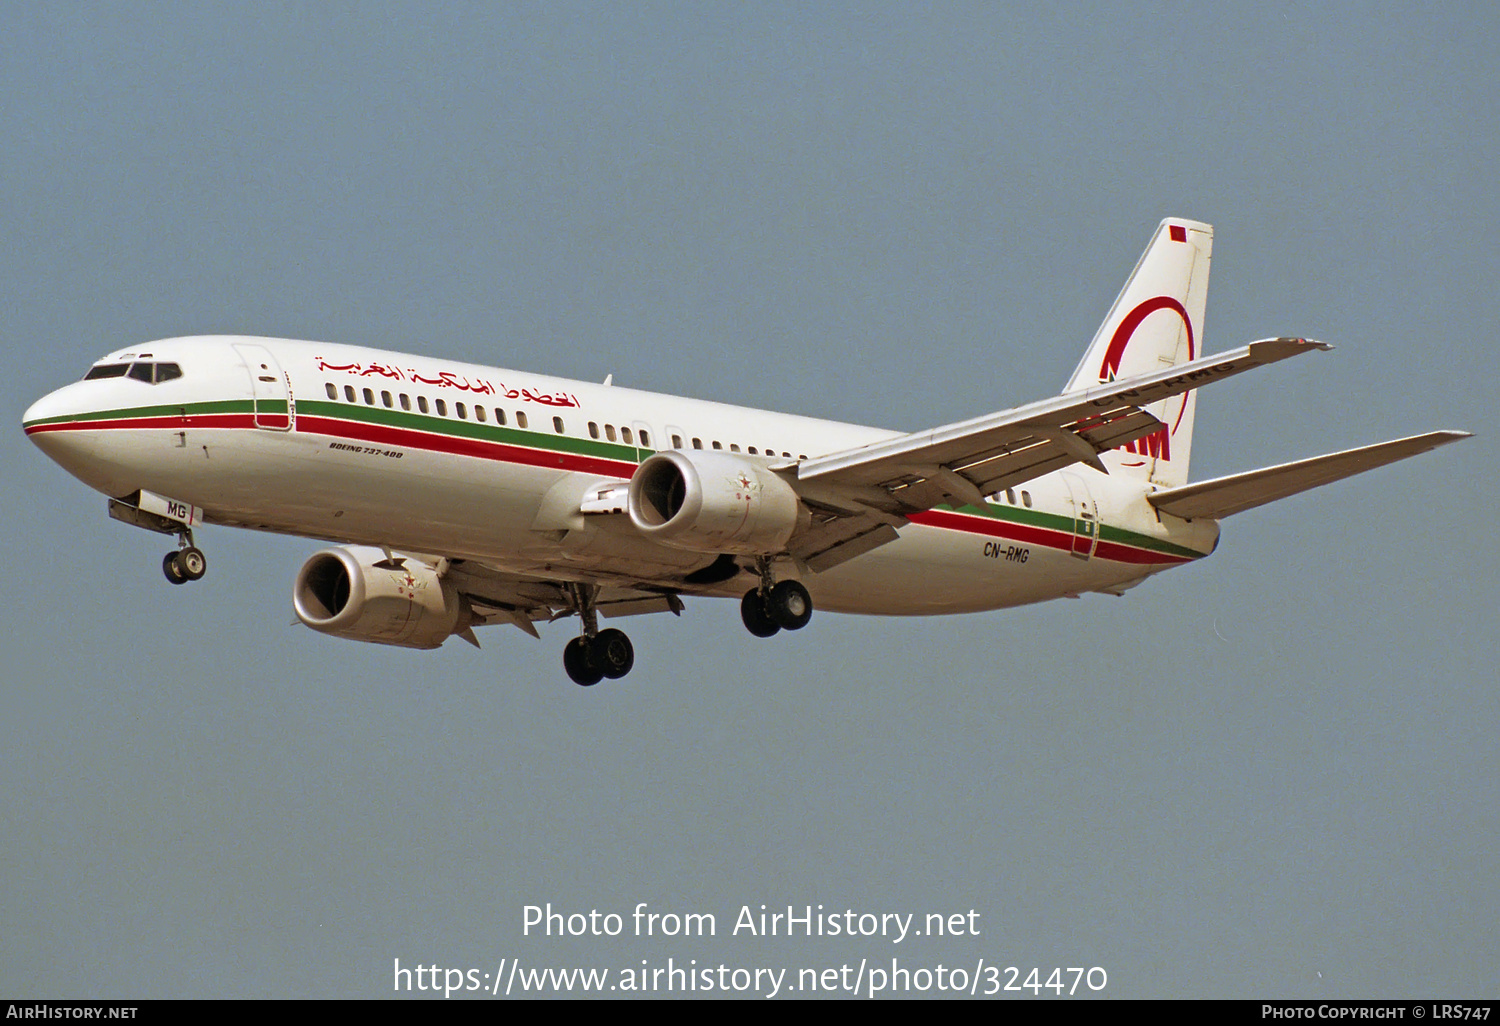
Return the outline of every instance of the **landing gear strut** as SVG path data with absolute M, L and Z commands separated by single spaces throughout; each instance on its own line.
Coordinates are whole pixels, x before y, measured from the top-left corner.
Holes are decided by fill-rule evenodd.
M 597 629 L 597 614 L 594 603 L 596 588 L 586 584 L 577 584 L 570 586 L 583 626 L 583 633 L 568 643 L 563 652 L 564 667 L 569 677 L 578 685 L 588 687 L 598 683 L 602 679 L 616 679 L 624 677 L 633 666 L 634 658 L 633 647 L 625 632 L 612 628 L 601 631 Z
M 798 581 L 790 579 L 775 583 L 771 573 L 769 560 L 760 557 L 756 562 L 762 577 L 760 586 L 746 593 L 741 602 L 742 619 L 747 629 L 756 637 L 770 637 L 782 629 L 799 630 L 810 621 L 813 610 L 812 600 L 806 588 Z

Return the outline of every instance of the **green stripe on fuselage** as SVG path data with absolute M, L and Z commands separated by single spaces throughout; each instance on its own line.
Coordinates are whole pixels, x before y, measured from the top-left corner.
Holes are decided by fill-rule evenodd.
M 632 463 L 637 463 L 655 449 L 587 439 L 552 432 L 551 414 L 539 413 L 538 417 L 544 417 L 547 430 L 513 427 L 390 409 L 316 400 L 298 400 L 298 415 L 320 416 L 332 419 L 352 420 L 384 426 L 484 441 L 550 450 Z
M 1073 517 L 1022 507 L 986 503 L 983 509 L 969 505 L 956 508 L 940 504 L 935 509 L 979 516 L 989 519 L 1048 529 L 1073 534 L 1075 523 Z M 1106 524 L 1100 524 L 1100 540 L 1135 547 L 1188 559 L 1202 558 L 1205 554 L 1167 541 Z
M 125 408 L 64 415 L 27 422 L 26 427 L 41 426 L 63 423 L 81 423 L 99 421 L 175 417 L 233 413 L 252 414 L 256 409 L 254 401 L 249 399 L 238 399 L 182 404 L 170 404 Z M 261 400 L 261 412 L 286 412 L 285 401 Z

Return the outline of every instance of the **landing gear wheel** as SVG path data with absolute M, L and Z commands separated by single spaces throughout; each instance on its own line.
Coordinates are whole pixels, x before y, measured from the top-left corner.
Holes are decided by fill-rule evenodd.
M 610 628 L 599 632 L 588 644 L 589 661 L 593 666 L 597 667 L 605 678 L 616 679 L 624 677 L 633 666 L 634 656 L 633 647 L 625 633 L 617 629 Z
M 766 608 L 771 619 L 779 626 L 787 630 L 797 630 L 807 625 L 811 618 L 813 610 L 812 600 L 807 590 L 800 582 L 793 580 L 786 580 L 774 585 L 766 599 Z
M 201 579 L 206 574 L 206 558 L 201 550 L 188 545 L 188 547 L 168 553 L 164 556 L 162 566 L 164 575 L 171 584 L 178 585 Z
M 746 592 L 742 600 L 741 607 L 742 621 L 749 632 L 756 637 L 767 638 L 777 634 L 782 627 L 771 616 L 758 588 Z
M 195 547 L 190 546 L 179 551 L 176 555 L 178 567 L 185 578 L 189 581 L 199 580 L 206 574 L 206 558 L 203 552 Z
M 179 553 L 174 551 L 166 554 L 163 559 L 162 566 L 164 575 L 169 582 L 175 585 L 181 585 L 186 583 L 188 579 L 179 562 Z
M 569 677 L 578 685 L 588 687 L 598 683 L 604 676 L 602 670 L 597 667 L 590 658 L 590 646 L 589 639 L 579 636 L 571 640 L 565 647 L 563 655 L 564 666 Z

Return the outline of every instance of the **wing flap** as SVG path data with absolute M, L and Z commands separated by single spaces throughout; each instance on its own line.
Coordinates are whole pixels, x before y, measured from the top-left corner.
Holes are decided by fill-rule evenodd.
M 596 603 L 597 612 L 601 617 L 611 618 L 667 612 L 680 616 L 685 606 L 675 593 L 662 594 L 637 597 L 603 598 Z
M 1432 450 L 1470 436 L 1466 431 L 1438 431 L 1219 478 L 1149 494 L 1146 499 L 1158 510 L 1186 519 L 1207 518 L 1218 519 Z
M 814 572 L 822 572 L 897 539 L 899 535 L 895 527 L 885 521 L 869 515 L 830 519 L 795 537 L 789 545 L 788 552 Z

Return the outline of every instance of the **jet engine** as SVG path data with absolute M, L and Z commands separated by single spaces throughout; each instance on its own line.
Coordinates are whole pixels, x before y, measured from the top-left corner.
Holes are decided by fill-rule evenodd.
M 808 523 L 811 516 L 789 484 L 761 463 L 724 452 L 696 450 L 670 450 L 657 453 L 641 463 L 629 482 L 628 503 L 630 519 L 640 531 L 665 545 L 696 552 L 768 555 L 782 551 L 795 529 Z
M 319 551 L 305 563 L 297 575 L 293 596 L 296 615 L 302 623 L 318 631 L 353 640 L 425 649 L 439 647 L 447 638 L 472 626 L 473 610 L 450 582 L 441 578 L 433 567 L 413 557 L 397 555 L 387 557 L 383 550 L 366 547 L 348 547 Z

